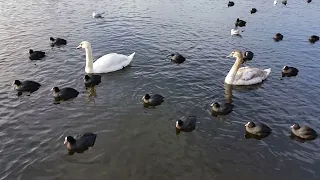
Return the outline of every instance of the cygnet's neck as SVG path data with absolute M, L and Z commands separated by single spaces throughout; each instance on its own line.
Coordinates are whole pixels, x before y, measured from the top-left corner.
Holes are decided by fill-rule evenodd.
M 243 60 L 243 58 L 241 57 L 237 57 L 237 58 L 234 64 L 230 70 L 228 74 L 225 79 L 225 83 L 229 84 L 233 84 L 234 79 L 238 70 L 240 67 Z
M 88 48 L 85 48 L 86 52 L 86 63 L 85 72 L 88 73 L 93 73 L 93 63 L 92 52 L 91 47 L 89 44 Z

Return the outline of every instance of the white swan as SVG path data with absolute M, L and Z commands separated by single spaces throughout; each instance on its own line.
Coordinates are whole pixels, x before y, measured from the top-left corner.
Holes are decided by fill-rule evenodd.
M 228 56 L 226 57 L 234 57 L 237 59 L 236 60 L 225 79 L 225 83 L 227 84 L 238 85 L 251 85 L 260 83 L 267 78 L 271 71 L 271 69 L 265 69 L 263 70 L 258 68 L 248 67 L 240 67 L 243 61 L 243 56 L 240 50 L 235 50 Z
M 231 35 L 240 35 L 240 32 L 244 32 L 238 29 L 231 29 Z
M 122 69 L 130 64 L 135 54 L 135 52 L 128 56 L 120 54 L 115 53 L 111 53 L 103 56 L 98 59 L 93 63 L 92 52 L 90 43 L 86 41 L 82 41 L 84 42 L 81 42 L 77 49 L 84 48 L 86 51 L 86 61 L 85 72 L 88 73 L 106 73 L 116 71 Z
M 103 18 L 102 15 L 103 14 L 105 13 L 103 12 L 104 13 L 99 13 L 93 12 L 92 15 L 93 18 Z
M 277 0 L 274 0 L 274 6 L 277 4 Z

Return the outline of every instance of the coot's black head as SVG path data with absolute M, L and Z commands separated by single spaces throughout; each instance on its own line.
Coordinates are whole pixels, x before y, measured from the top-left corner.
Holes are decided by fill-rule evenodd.
M 176 120 L 176 128 L 179 129 L 180 129 L 183 124 L 183 121 L 182 120 L 178 120 L 177 122 Z
M 214 103 L 210 105 L 213 107 L 219 108 L 220 106 L 221 105 L 217 102 Z
M 65 137 L 64 145 L 65 144 L 68 142 L 71 144 L 77 143 L 76 142 L 76 141 L 72 136 L 69 136 Z
M 31 49 L 29 49 L 29 54 L 33 54 L 31 53 L 35 52 Z
M 290 68 L 288 66 L 284 66 L 283 69 L 284 70 L 288 70 Z
M 252 122 L 248 122 L 245 126 L 249 128 L 251 128 L 255 127 L 255 124 Z
M 300 128 L 301 127 L 297 124 L 293 124 L 291 127 L 291 128 L 296 130 Z
M 239 22 L 240 21 L 238 17 L 236 21 Z
M 58 92 L 61 90 L 57 87 L 53 87 L 51 90 L 51 91 Z
M 87 75 L 85 75 L 84 78 L 86 81 L 90 79 L 91 78 Z
M 54 41 L 55 39 L 52 37 L 50 37 L 50 41 Z
M 144 99 L 148 100 L 149 98 L 150 100 L 150 95 L 148 94 L 147 93 L 144 97 Z
M 15 80 L 13 83 L 13 85 L 17 85 L 17 86 L 21 85 L 21 82 L 19 80 Z

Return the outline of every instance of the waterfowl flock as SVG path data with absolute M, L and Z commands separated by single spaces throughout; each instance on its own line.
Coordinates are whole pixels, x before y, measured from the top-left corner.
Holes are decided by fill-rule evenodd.
M 76 49 L 85 49 L 86 59 L 84 82 L 86 88 L 98 86 L 101 82 L 101 75 L 98 74 L 114 72 L 122 69 L 130 65 L 135 55 L 135 51 L 129 55 L 113 53 L 106 54 L 93 62 L 93 58 L 91 44 L 87 41 L 82 41 Z M 247 66 L 241 67 L 242 64 L 252 60 L 254 56 L 254 52 L 248 51 L 242 52 L 241 50 L 235 49 L 228 57 L 236 59 L 231 69 L 225 78 L 224 82 L 229 85 L 242 86 L 252 85 L 262 83 L 268 77 L 271 72 L 270 68 L 265 69 Z M 98 135 L 91 132 L 75 135 L 74 137 L 70 136 L 65 137 L 64 143 L 71 154 L 75 152 L 83 152 L 94 145 Z M 262 122 L 248 122 L 245 126 L 245 137 L 250 138 L 260 139 L 270 136 L 272 129 Z M 313 140 L 317 138 L 317 134 L 312 128 L 305 126 L 300 126 L 295 123 L 290 127 L 291 133 L 291 137 L 295 137 L 302 141 Z M 69 87 L 52 87 L 54 101 L 67 101 L 78 97 L 80 93 L 76 89 Z M 178 135 L 181 131 L 186 132 L 190 132 L 196 129 L 196 125 L 198 120 L 196 116 L 187 116 L 189 117 L 177 119 L 175 126 Z M 16 80 L 12 83 L 19 96 L 24 92 L 33 93 L 41 87 L 40 83 L 29 80 L 22 81 Z M 234 105 L 230 103 L 221 103 L 215 102 L 211 104 L 211 111 L 213 116 L 226 116 L 234 110 Z M 165 96 L 158 94 L 152 94 L 154 95 L 145 94 L 141 99 L 145 108 L 160 106 L 164 102 Z M 294 67 L 284 66 L 281 73 L 282 77 L 290 77 L 298 75 L 299 70 Z M 241 30 L 237 27 L 245 27 L 247 22 L 237 17 L 235 24 L 235 28 L 231 30 L 231 35 L 240 35 Z M 36 51 L 29 49 L 29 60 L 40 60 L 46 56 L 44 51 Z M 181 64 L 187 60 L 180 53 L 166 55 L 173 63 Z M 67 40 L 60 38 L 49 37 L 51 47 L 67 45 Z M 283 34 L 277 33 L 273 38 L 276 42 L 283 40 Z M 312 43 L 319 41 L 319 36 L 313 35 L 308 39 Z M 103 18 L 101 13 L 92 12 L 92 18 Z M 235 2 L 228 1 L 228 8 L 234 6 Z M 252 8 L 250 12 L 252 14 L 257 12 L 257 8 Z M 280 3 L 287 5 L 287 1 L 284 0 Z M 278 2 L 274 0 L 274 6 Z M 311 0 L 306 1 L 310 4 Z

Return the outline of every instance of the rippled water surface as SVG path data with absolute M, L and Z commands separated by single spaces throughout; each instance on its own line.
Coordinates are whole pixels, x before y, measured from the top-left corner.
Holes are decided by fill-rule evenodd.
M 311 45 L 307 40 L 310 35 L 320 35 L 320 2 L 288 1 L 287 7 L 280 4 L 273 6 L 273 1 L 253 0 L 235 1 L 235 7 L 227 8 L 227 1 L 217 0 L 125 0 L 91 0 L 9 0 L 0 2 L 0 85 L 0 179 L 105 179 L 219 179 L 223 180 L 246 179 L 309 179 L 320 179 L 320 140 L 302 143 L 289 139 L 289 126 L 295 122 L 308 125 L 320 132 L 319 114 L 320 74 L 320 42 Z M 101 84 L 95 88 L 96 97 L 86 91 L 83 84 L 85 52 L 74 48 L 83 40 L 91 41 L 94 59 L 111 52 L 129 54 L 136 52 L 132 66 L 120 71 L 103 75 Z M 251 87 L 230 87 L 224 85 L 224 79 L 235 60 L 225 58 L 235 48 L 254 51 L 256 57 L 247 65 L 272 69 L 270 76 L 263 84 Z M 64 136 L 88 131 L 97 133 L 98 137 L 94 147 L 83 154 L 67 155 L 67 149 L 63 144 Z M 270 136 L 262 140 L 244 138 L 244 124 L 248 121 L 262 121 L 274 130 Z M 54 86 L 73 87 L 82 92 L 75 100 L 54 105 L 50 89 Z M 15 79 L 37 81 L 42 84 L 41 88 L 30 96 L 17 96 L 11 85 Z M 195 114 L 199 120 L 195 131 L 176 135 L 174 125 L 178 118 Z M 229 116 L 211 117 L 209 104 L 214 101 L 232 101 L 235 106 L 234 110 Z M 146 93 L 160 93 L 166 97 L 163 105 L 150 109 L 142 108 L 141 97 Z M 237 16 L 248 21 L 241 38 L 229 36 Z M 280 80 L 280 72 L 284 65 L 297 67 L 300 73 L 297 77 Z M 29 48 L 46 51 L 47 57 L 40 61 L 29 61 L 28 54 Z M 187 58 L 185 63 L 178 65 L 167 60 L 165 56 L 172 52 L 179 52 Z M 49 36 L 66 38 L 69 45 L 59 48 L 50 48 Z M 92 11 L 105 11 L 105 19 L 91 19 Z M 271 37 L 278 32 L 284 34 L 284 41 L 274 42 Z M 257 14 L 249 14 L 252 7 L 258 8 Z

